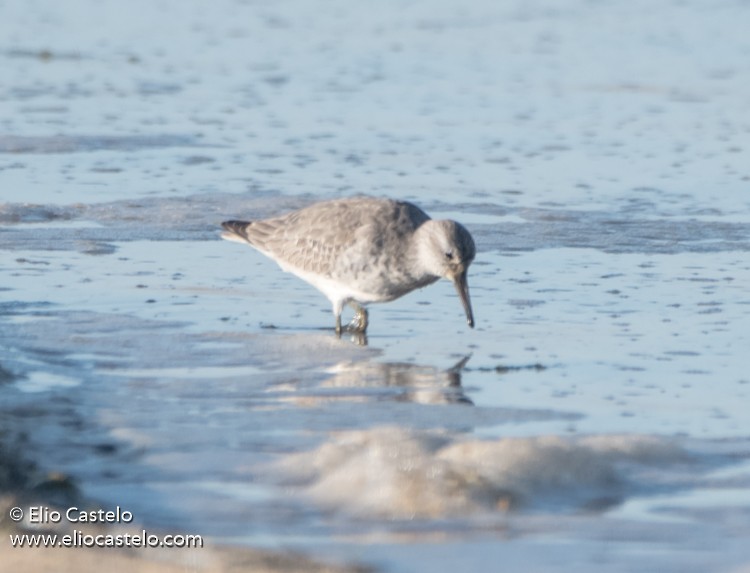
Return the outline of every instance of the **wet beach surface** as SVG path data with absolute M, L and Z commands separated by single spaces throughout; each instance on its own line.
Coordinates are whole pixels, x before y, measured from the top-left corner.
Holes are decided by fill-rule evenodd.
M 750 568 L 750 378 L 746 350 L 750 345 L 750 133 L 747 4 L 732 1 L 719 8 L 694 1 L 653 4 L 392 2 L 367 11 L 346 3 L 283 2 L 137 3 L 138 9 L 79 1 L 0 6 L 0 321 L 0 442 L 5 470 L 26 465 L 67 476 L 81 494 L 105 507 L 124 506 L 150 527 L 199 533 L 219 543 L 275 550 L 390 571 L 476 570 L 501 561 L 507 571 L 581 570 L 738 571 Z M 479 255 L 468 273 L 477 326 L 469 330 L 453 288 L 446 280 L 389 304 L 371 306 L 367 341 L 334 337 L 331 309 L 323 296 L 251 249 L 218 240 L 222 219 L 268 217 L 318 200 L 358 193 L 412 200 L 434 217 L 455 218 L 472 231 Z

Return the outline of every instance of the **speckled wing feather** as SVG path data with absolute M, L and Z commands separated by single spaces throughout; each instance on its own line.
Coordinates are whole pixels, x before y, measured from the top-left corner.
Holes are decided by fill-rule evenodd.
M 241 222 L 227 222 L 235 223 L 229 230 L 245 239 L 251 245 L 273 258 L 283 267 L 297 269 L 335 278 L 342 273 L 355 274 L 367 273 L 367 267 L 373 266 L 384 252 L 397 255 L 403 251 L 404 237 L 429 218 L 421 209 L 409 203 L 363 197 L 324 202 L 275 218 L 250 222 L 243 227 Z

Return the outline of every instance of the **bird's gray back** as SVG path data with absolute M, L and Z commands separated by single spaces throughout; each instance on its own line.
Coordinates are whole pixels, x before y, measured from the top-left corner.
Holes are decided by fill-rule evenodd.
M 408 274 L 408 256 L 409 240 L 416 229 L 430 217 L 412 203 L 365 197 L 356 197 L 318 203 L 276 218 L 254 221 L 246 230 L 248 242 L 285 266 L 325 276 L 333 279 L 372 285 L 377 284 L 379 275 L 387 276 L 389 281 L 399 281 L 402 273 Z

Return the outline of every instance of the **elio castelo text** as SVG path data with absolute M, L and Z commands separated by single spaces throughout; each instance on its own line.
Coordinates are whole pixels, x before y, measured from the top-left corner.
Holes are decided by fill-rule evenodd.
M 84 510 L 74 506 L 64 511 L 60 511 L 43 506 L 31 506 L 28 510 L 28 522 L 35 524 L 40 524 L 59 523 L 64 520 L 71 523 L 131 523 L 133 516 L 130 511 L 124 510 L 119 506 L 112 510 Z

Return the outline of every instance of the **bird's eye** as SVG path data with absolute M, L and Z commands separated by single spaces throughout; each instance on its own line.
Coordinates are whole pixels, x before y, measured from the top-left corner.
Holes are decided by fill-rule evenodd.
M 453 256 L 454 256 L 452 251 L 448 251 L 444 253 L 447 260 L 453 260 Z

